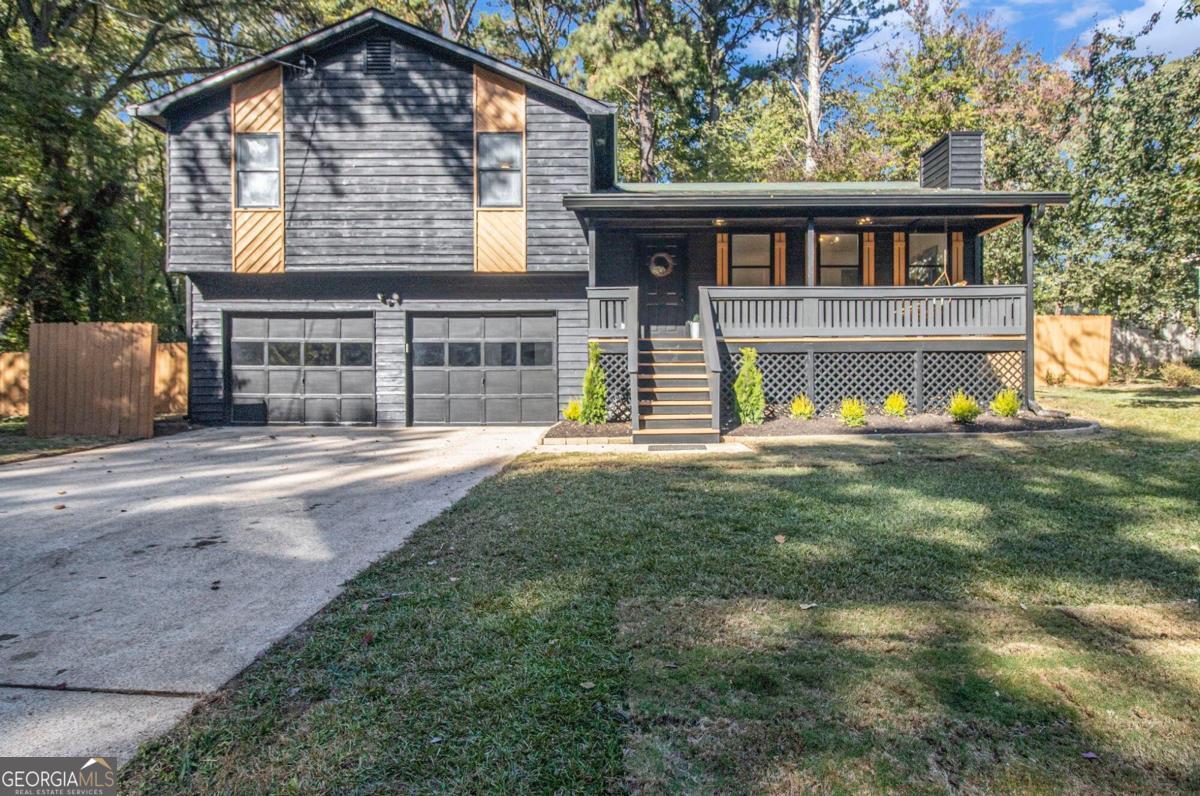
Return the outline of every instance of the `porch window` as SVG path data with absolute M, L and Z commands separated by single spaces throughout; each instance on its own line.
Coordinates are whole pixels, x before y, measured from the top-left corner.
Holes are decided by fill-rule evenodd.
M 819 235 L 818 286 L 856 286 L 862 284 L 861 269 L 861 252 L 859 235 L 854 233 L 829 233 Z
M 731 236 L 730 271 L 730 285 L 735 286 L 770 286 L 772 282 L 772 254 L 771 235 L 766 233 L 765 234 L 735 234 Z
M 947 257 L 947 236 L 943 233 L 910 233 L 908 237 L 908 254 L 907 285 L 931 285 L 946 271 Z

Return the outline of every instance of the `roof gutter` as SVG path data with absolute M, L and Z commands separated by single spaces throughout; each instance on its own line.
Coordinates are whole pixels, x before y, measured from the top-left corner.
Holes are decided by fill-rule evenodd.
M 764 194 L 760 195 L 741 194 L 724 196 L 717 194 L 695 195 L 635 195 L 615 193 L 567 194 L 563 201 L 565 208 L 576 212 L 633 211 L 657 210 L 664 211 L 707 211 L 776 209 L 881 208 L 960 208 L 964 207 L 985 208 L 1013 207 L 1039 205 L 1066 205 L 1071 200 L 1071 194 L 1056 192 L 986 192 L 978 194 L 913 192 L 880 194 L 852 194 L 828 192 L 799 195 Z

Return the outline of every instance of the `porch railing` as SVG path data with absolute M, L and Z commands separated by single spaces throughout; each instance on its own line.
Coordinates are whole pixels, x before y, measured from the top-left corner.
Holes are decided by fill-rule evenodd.
M 716 335 L 723 338 L 864 337 L 993 336 L 1024 336 L 1026 332 L 1026 286 L 970 286 L 943 288 L 913 287 L 807 288 L 708 288 L 704 290 L 710 303 Z
M 639 344 L 638 287 L 588 287 L 587 291 L 589 338 L 624 339 L 627 347 L 627 364 L 630 386 L 630 405 L 631 427 L 636 430 L 639 422 L 638 389 L 638 356 Z

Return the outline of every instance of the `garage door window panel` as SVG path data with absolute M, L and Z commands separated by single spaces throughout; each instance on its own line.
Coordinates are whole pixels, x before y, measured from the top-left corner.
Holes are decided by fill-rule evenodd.
M 297 342 L 269 342 L 268 347 L 268 365 L 275 366 L 296 367 L 301 364 L 301 344 Z
M 514 367 L 517 363 L 517 342 L 486 342 L 485 347 L 485 365 L 492 367 Z
M 336 344 L 325 342 L 306 342 L 305 347 L 305 365 L 309 367 L 331 367 L 336 365 Z
M 357 342 L 342 342 L 340 350 L 340 362 L 341 366 L 358 367 L 371 366 L 373 357 L 373 347 L 371 343 Z
M 525 367 L 538 367 L 549 366 L 553 364 L 553 342 L 521 342 L 521 365 Z
M 448 346 L 448 359 L 450 367 L 477 367 L 481 364 L 480 353 L 480 347 L 478 343 L 451 342 Z
M 414 342 L 412 348 L 414 366 L 423 367 L 442 367 L 445 363 L 445 345 L 440 342 Z

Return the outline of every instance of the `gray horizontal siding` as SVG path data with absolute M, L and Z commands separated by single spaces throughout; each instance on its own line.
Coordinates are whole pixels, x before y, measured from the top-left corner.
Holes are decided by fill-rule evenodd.
M 588 192 L 590 184 L 590 127 L 585 116 L 577 112 L 569 112 L 546 102 L 534 92 L 529 92 L 526 105 L 527 151 L 527 267 L 529 271 L 586 271 L 588 266 L 587 238 L 577 218 L 563 207 L 562 198 L 565 193 Z
M 403 425 L 406 421 L 407 392 L 405 350 L 408 313 L 461 313 L 550 312 L 557 313 L 560 405 L 580 395 L 587 354 L 587 312 L 584 276 L 519 276 L 383 274 L 342 275 L 292 274 L 265 280 L 225 273 L 197 275 L 191 282 L 190 411 L 195 421 L 209 423 L 226 422 L 224 320 L 228 313 L 335 312 L 369 312 L 375 315 L 377 422 L 382 425 Z M 392 308 L 381 305 L 376 296 L 395 292 L 403 297 L 401 306 Z
M 167 198 L 167 253 L 170 270 L 183 272 L 228 271 L 231 266 L 231 183 L 230 160 L 231 136 L 228 91 L 221 91 L 209 99 L 195 105 L 171 120 L 167 144 L 168 173 Z
M 288 272 L 437 270 L 468 273 L 474 267 L 474 223 L 473 84 L 470 66 L 437 59 L 417 45 L 393 41 L 393 73 L 369 76 L 362 70 L 364 37 L 313 54 L 318 66 L 308 75 L 285 69 L 284 193 L 286 226 L 286 268 Z M 174 117 L 169 142 L 170 163 L 169 262 L 172 270 L 187 272 L 228 272 L 231 268 L 231 201 L 229 92 L 224 91 Z M 561 206 L 564 193 L 588 191 L 590 183 L 590 129 L 586 116 L 532 90 L 527 97 L 527 263 L 529 272 L 587 272 L 587 238 L 576 217 Z
M 469 272 L 473 267 L 473 126 L 472 75 L 469 68 L 440 61 L 411 45 L 393 44 L 393 73 L 372 76 L 362 72 L 362 39 L 322 56 L 314 76 L 289 78 L 285 88 L 286 164 L 287 270 L 400 270 L 433 268 Z

